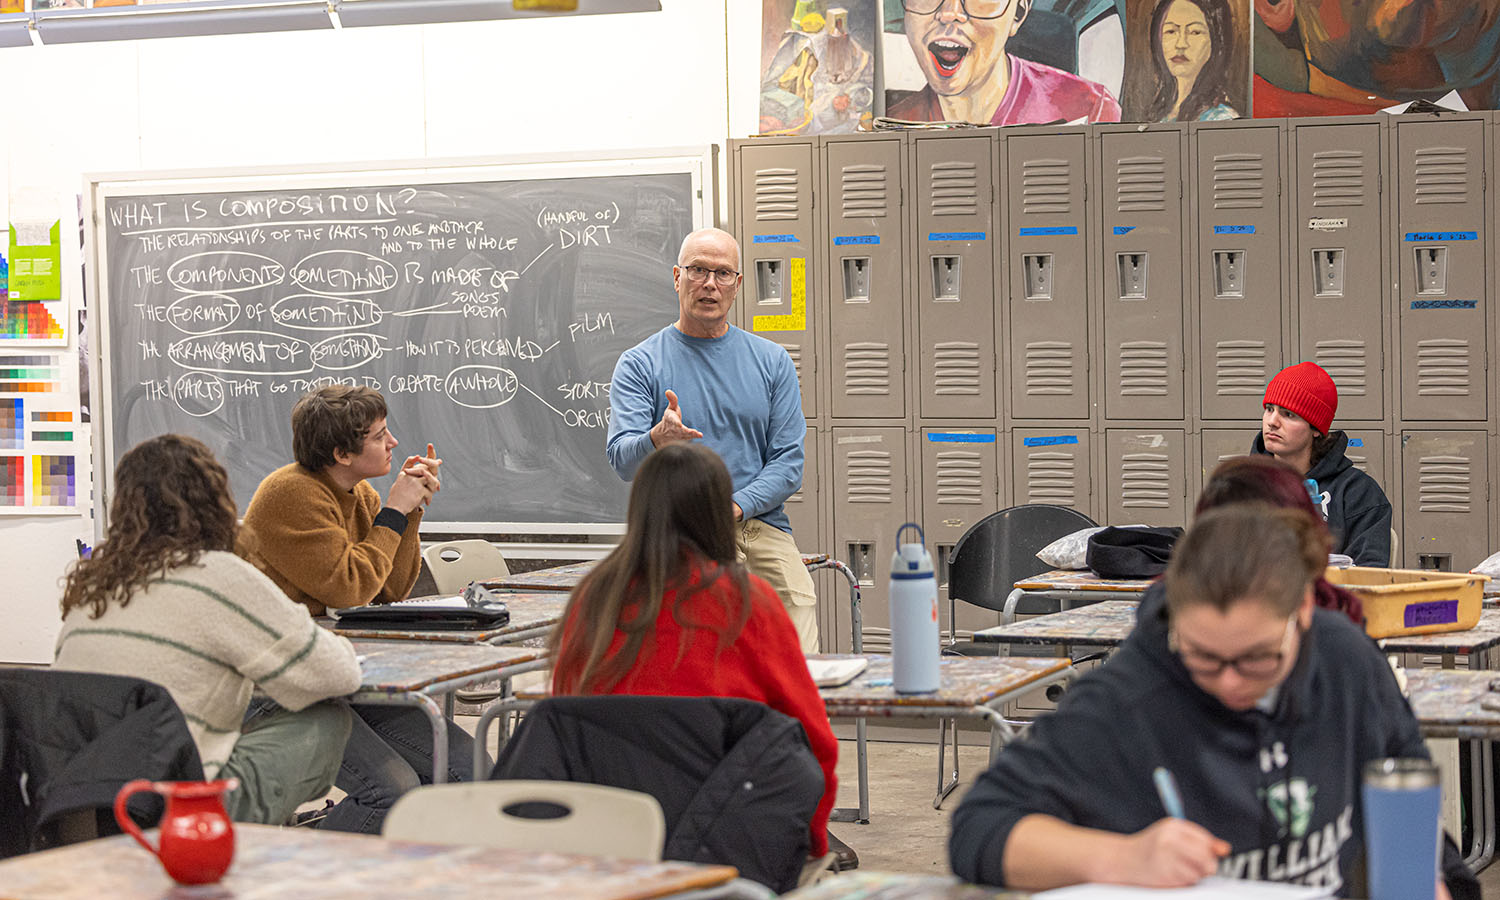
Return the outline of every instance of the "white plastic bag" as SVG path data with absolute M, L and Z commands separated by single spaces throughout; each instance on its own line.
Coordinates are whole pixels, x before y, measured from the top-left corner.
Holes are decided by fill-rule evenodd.
M 1104 526 L 1085 528 L 1064 536 L 1054 541 L 1035 554 L 1039 559 L 1056 569 L 1080 570 L 1087 569 L 1086 558 L 1089 537 L 1102 530 Z

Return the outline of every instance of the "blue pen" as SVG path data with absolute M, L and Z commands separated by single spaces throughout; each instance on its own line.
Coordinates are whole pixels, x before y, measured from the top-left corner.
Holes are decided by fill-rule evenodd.
M 1166 768 L 1158 766 L 1153 770 L 1153 781 L 1164 808 L 1168 816 L 1181 819 L 1185 817 L 1182 801 L 1174 777 Z

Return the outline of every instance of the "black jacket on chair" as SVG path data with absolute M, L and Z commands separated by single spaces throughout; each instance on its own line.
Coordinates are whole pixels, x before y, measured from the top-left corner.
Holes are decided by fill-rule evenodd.
M 156 780 L 202 780 L 203 772 L 197 751 L 180 710 L 164 687 L 136 678 L 58 670 L 13 668 L 0 670 L 0 858 L 45 848 L 58 842 L 52 829 L 64 815 L 93 810 L 100 834 L 119 833 L 111 811 L 116 792 L 127 782 L 138 777 Z M 160 814 L 162 799 L 149 792 L 133 797 L 128 809 L 136 820 L 153 823 Z
M 734 865 L 744 877 L 782 892 L 794 889 L 809 848 L 809 822 L 823 792 L 824 776 L 799 721 L 751 700 L 723 698 L 683 698 L 609 695 L 593 697 L 560 697 L 542 701 L 529 713 L 501 755 L 491 777 L 497 779 L 533 779 L 588 782 L 652 794 L 663 808 L 667 829 L 664 859 Z

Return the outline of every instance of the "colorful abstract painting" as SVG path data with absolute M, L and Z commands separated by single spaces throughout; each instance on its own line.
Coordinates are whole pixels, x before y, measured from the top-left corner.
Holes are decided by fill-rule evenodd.
M 760 114 L 760 131 L 765 134 L 829 134 L 868 130 L 873 116 L 875 76 L 876 0 L 763 0 Z
M 1254 114 L 1258 117 L 1363 114 L 1409 100 L 1435 100 L 1454 90 L 1470 109 L 1493 109 L 1500 105 L 1500 0 L 1423 0 L 1419 2 L 1371 2 L 1367 0 L 1254 0 Z
M 1250 114 L 1250 0 L 1126 0 L 1127 18 L 1126 36 L 1128 65 L 1122 95 L 1122 120 L 1133 122 L 1205 121 L 1231 119 Z
M 950 121 L 997 125 L 1118 121 L 1122 115 L 1118 99 L 1124 64 L 1124 30 L 1116 2 L 1095 0 L 886 0 L 885 29 L 904 34 L 904 48 L 889 39 L 884 44 L 886 117 L 917 122 Z

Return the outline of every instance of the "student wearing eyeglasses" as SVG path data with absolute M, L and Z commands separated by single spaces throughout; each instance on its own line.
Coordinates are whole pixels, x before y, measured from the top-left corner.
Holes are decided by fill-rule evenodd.
M 718 453 L 731 473 L 738 550 L 750 571 L 769 582 L 783 601 L 805 652 L 818 648 L 814 585 L 801 560 L 783 504 L 801 486 L 805 429 L 796 370 L 786 351 L 775 343 L 730 325 L 727 318 L 742 282 L 738 243 L 732 235 L 714 227 L 689 233 L 682 245 L 672 278 L 679 298 L 679 319 L 621 355 L 611 382 L 611 412 L 605 451 L 614 470 L 627 482 L 652 450 L 678 441 L 699 441 Z
M 1329 538 L 1323 524 L 1306 511 L 1243 502 L 1205 512 L 1176 546 L 1164 580 L 1144 596 L 1136 629 L 1104 666 L 1075 683 L 1052 714 L 1038 718 L 1025 739 L 1009 745 L 955 810 L 949 847 L 953 871 L 965 880 L 1035 891 L 1083 882 L 1104 882 L 1162 888 L 1189 886 L 1210 875 L 1321 886 L 1342 897 L 1350 893 L 1362 853 L 1361 771 L 1367 761 L 1388 757 L 1429 757 L 1414 717 L 1378 647 L 1342 613 L 1315 608 L 1314 585 L 1326 566 Z M 1439 899 L 1478 897 L 1478 887 L 1450 840 L 1445 839 Z M 1158 766 L 1174 775 L 1181 809 L 1154 786 Z
M 1034 0 L 903 0 L 904 28 L 908 42 L 928 83 L 924 89 L 888 106 L 888 117 L 911 121 L 958 121 L 997 126 L 1086 119 L 1091 122 L 1119 122 L 1121 106 L 1103 85 L 1059 69 L 1007 53 L 1007 41 L 1022 27 Z

